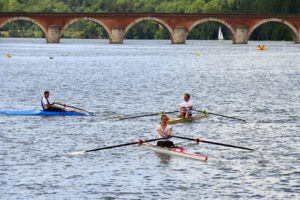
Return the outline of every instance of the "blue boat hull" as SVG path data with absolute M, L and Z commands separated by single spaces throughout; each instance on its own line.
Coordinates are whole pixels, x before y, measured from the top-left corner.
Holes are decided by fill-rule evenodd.
M 65 111 L 61 112 L 53 111 L 33 110 L 28 110 L 30 111 L 0 111 L 0 114 L 11 115 L 28 115 L 49 116 L 88 116 L 89 114 L 80 113 L 76 112 Z

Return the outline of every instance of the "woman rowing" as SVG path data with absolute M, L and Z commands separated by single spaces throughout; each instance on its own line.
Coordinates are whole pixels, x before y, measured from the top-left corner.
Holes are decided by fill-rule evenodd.
M 180 108 L 180 115 L 182 118 L 186 118 L 192 116 L 193 103 L 190 99 L 190 94 L 186 93 L 185 95 L 184 93 L 184 101 L 181 103 Z
M 169 139 L 171 135 L 172 128 L 171 126 L 167 124 L 168 120 L 168 117 L 166 115 L 162 115 L 161 118 L 161 122 L 157 127 L 157 131 L 161 137 L 165 138 L 157 142 L 157 146 L 172 148 L 176 147 L 175 146 L 173 142 Z

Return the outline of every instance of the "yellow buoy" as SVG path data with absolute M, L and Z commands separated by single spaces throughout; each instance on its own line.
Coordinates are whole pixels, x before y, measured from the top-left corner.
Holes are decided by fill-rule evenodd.
M 8 56 L 6 57 L 11 58 L 11 55 L 9 54 L 6 55 Z

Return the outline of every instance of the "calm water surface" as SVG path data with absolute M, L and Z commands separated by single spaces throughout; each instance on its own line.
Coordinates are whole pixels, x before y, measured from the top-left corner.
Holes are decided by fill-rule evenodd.
M 258 42 L 251 42 L 247 45 L 232 45 L 230 41 L 221 42 L 213 41 L 190 41 L 185 45 L 171 45 L 169 41 L 127 41 L 122 45 L 109 45 L 107 41 L 97 40 L 64 40 L 59 44 L 46 44 L 44 39 L 0 39 L 0 110 L 25 110 L 40 109 L 40 100 L 44 90 L 51 90 L 51 100 L 78 106 L 96 112 L 97 117 L 48 117 L 0 116 L 0 199 L 253 199 L 300 199 L 300 46 L 289 42 L 263 42 L 269 50 L 265 51 L 254 50 Z M 173 134 L 254 148 L 256 152 L 251 152 L 206 144 L 197 145 L 192 142 L 174 139 L 175 142 L 185 147 L 187 151 L 207 155 L 209 159 L 206 163 L 179 157 L 162 155 L 134 146 L 89 153 L 79 156 L 69 155 L 70 152 L 130 142 L 131 139 L 148 139 L 158 137 L 155 128 L 159 120 L 159 116 L 120 121 L 109 121 L 109 117 L 177 110 L 184 92 L 190 92 L 196 108 L 256 121 L 253 123 L 246 123 L 214 116 L 191 123 L 173 125 Z M 12 58 L 6 58 L 7 53 L 11 54 Z

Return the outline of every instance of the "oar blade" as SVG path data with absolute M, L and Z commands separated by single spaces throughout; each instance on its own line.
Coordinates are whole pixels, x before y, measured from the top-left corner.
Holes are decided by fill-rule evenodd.
M 76 152 L 71 152 L 67 154 L 71 155 L 82 155 L 87 151 L 80 151 Z
M 113 121 L 117 121 L 121 119 L 119 118 L 109 118 L 106 120 Z

